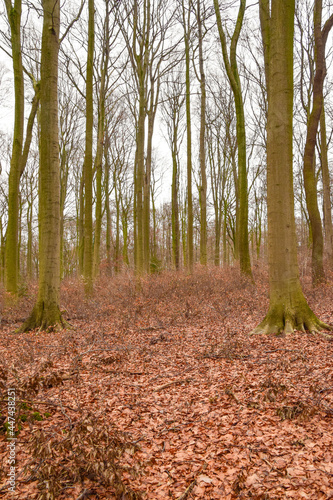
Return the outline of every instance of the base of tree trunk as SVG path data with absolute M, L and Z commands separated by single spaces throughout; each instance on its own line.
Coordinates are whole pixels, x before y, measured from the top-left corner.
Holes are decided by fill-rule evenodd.
M 304 332 L 317 333 L 322 332 L 322 330 L 332 330 L 333 327 L 319 320 L 309 307 L 305 299 L 303 303 L 295 307 L 287 307 L 282 304 L 271 307 L 263 321 L 249 334 L 266 334 L 287 335 L 291 334 L 295 331 L 300 331 Z
M 47 308 L 43 302 L 36 304 L 31 314 L 23 324 L 16 332 L 21 333 L 36 329 L 47 331 L 53 331 L 59 327 L 62 328 L 66 328 L 70 325 L 63 319 L 59 307 L 51 307 Z

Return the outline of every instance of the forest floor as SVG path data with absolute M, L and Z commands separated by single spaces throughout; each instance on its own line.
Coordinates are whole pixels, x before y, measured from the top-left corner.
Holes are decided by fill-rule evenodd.
M 32 286 L 17 303 L 10 304 L 4 293 L 0 342 L 0 386 L 2 394 L 0 412 L 0 498 L 25 499 L 208 499 L 333 499 L 333 342 L 322 336 L 298 333 L 287 337 L 248 335 L 264 316 L 268 306 L 267 275 L 262 271 L 255 274 L 256 286 L 241 278 L 235 268 L 222 271 L 198 269 L 192 277 L 169 272 L 142 281 L 140 291 L 130 275 L 98 280 L 93 298 L 84 300 L 82 283 L 66 280 L 62 286 L 62 306 L 71 330 L 19 334 L 13 333 L 30 311 L 36 295 L 36 285 Z M 303 279 L 303 288 L 310 305 L 323 321 L 333 324 L 333 275 L 326 284 L 313 290 L 307 277 Z M 16 487 L 14 494 L 8 491 L 8 388 L 15 389 L 16 405 L 15 422 L 17 434 L 15 457 Z

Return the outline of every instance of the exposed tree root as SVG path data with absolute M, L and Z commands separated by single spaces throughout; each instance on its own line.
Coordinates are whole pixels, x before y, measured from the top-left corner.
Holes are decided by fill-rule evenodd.
M 328 338 L 333 338 L 332 335 L 324 334 L 323 335 L 322 330 L 333 330 L 333 327 L 319 320 L 309 307 L 306 302 L 297 307 L 288 309 L 283 305 L 276 306 L 269 309 L 268 313 L 264 319 L 249 335 L 260 334 L 264 334 L 289 335 L 296 331 L 315 333 L 319 333 Z
M 39 328 L 37 329 L 44 331 L 53 331 L 59 328 L 69 328 L 70 326 L 63 318 L 59 308 L 57 306 L 49 307 L 50 308 L 45 307 L 44 303 L 37 303 L 34 308 L 31 314 L 27 319 L 17 331 L 17 333 L 22 333 Z

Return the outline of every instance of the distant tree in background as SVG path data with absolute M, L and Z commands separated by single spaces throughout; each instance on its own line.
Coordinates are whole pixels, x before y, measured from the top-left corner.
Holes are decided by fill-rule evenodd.
M 252 277 L 251 264 L 249 250 L 248 223 L 248 192 L 247 171 L 246 148 L 246 135 L 243 96 L 237 61 L 237 46 L 243 22 L 246 4 L 246 0 L 241 0 L 234 32 L 231 38 L 230 47 L 230 54 L 228 56 L 226 35 L 222 25 L 219 2 L 218 0 L 214 0 L 214 6 L 224 62 L 229 81 L 234 95 L 237 124 L 238 168 L 238 197 L 236 209 L 236 250 L 236 257 L 239 254 L 241 272 Z
M 93 201 L 93 112 L 94 108 L 93 97 L 93 77 L 94 55 L 95 26 L 94 15 L 95 8 L 93 0 L 88 0 L 88 44 L 87 59 L 86 82 L 86 130 L 85 147 L 84 166 L 83 170 L 84 174 L 84 267 L 83 265 L 85 284 L 85 290 L 88 295 L 92 293 L 93 279 L 93 221 L 92 217 Z
M 185 65 L 185 74 L 186 116 L 186 131 L 187 147 L 186 151 L 187 163 L 187 195 L 186 199 L 187 217 L 187 222 L 186 231 L 187 235 L 186 256 L 186 264 L 188 271 L 192 273 L 194 262 L 193 222 L 193 212 L 192 189 L 192 140 L 191 117 L 191 92 L 190 69 L 191 54 L 190 53 L 191 21 L 191 2 L 190 1 L 181 0 L 181 8 L 182 14 L 181 16 L 184 33 Z
M 22 174 L 26 165 L 32 137 L 32 130 L 39 103 L 39 85 L 30 73 L 30 77 L 34 85 L 35 94 L 32 103 L 29 119 L 27 124 L 25 144 L 24 140 L 24 72 L 22 60 L 21 41 L 21 21 L 22 9 L 21 0 L 16 0 L 13 6 L 10 0 L 5 0 L 6 11 L 10 28 L 10 36 L 14 78 L 15 113 L 14 120 L 14 131 L 11 162 L 8 185 L 8 221 L 6 237 L 5 254 L 5 282 L 7 291 L 16 294 L 18 283 L 18 264 L 19 260 L 18 247 L 19 219 L 19 185 Z
M 313 17 L 314 19 L 314 53 L 315 71 L 313 79 L 312 98 L 312 108 L 308 118 L 307 129 L 307 134 L 304 153 L 304 165 L 303 170 L 307 209 L 309 216 L 312 241 L 312 275 L 313 283 L 317 284 L 325 279 L 323 260 L 323 253 L 324 245 L 322 225 L 318 204 L 317 185 L 315 170 L 315 151 L 317 135 L 321 114 L 324 113 L 323 106 L 323 86 L 326 73 L 325 48 L 328 35 L 333 25 L 333 15 L 327 20 L 322 29 L 322 0 L 315 0 Z

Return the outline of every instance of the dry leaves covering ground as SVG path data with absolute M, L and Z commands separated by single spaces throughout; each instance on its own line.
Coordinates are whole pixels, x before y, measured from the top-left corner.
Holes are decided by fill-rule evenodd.
M 142 281 L 140 291 L 131 276 L 100 280 L 96 285 L 94 297 L 88 301 L 83 298 L 82 283 L 64 282 L 62 293 L 62 304 L 72 329 L 55 332 L 12 333 L 30 310 L 36 290 L 32 288 L 18 303 L 4 306 L 0 342 L 1 431 L 0 436 L 0 497 L 19 499 L 203 499 L 333 499 L 333 342 L 323 337 L 297 333 L 285 338 L 247 335 L 262 318 L 268 306 L 267 278 L 263 272 L 256 274 L 256 285 L 243 281 L 235 270 L 225 271 L 199 270 L 191 277 L 168 273 Z M 16 493 L 12 496 L 6 487 L 8 450 L 6 442 L 7 387 L 16 387 L 16 444 Z M 310 304 L 325 322 L 333 323 L 332 280 L 314 291 L 305 279 L 304 288 Z

